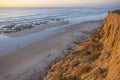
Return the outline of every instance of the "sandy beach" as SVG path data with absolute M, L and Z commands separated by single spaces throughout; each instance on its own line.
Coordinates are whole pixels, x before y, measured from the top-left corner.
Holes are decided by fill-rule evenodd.
M 90 21 L 74 25 L 68 26 L 70 27 L 65 27 L 65 32 L 58 33 L 54 35 L 48 37 L 39 41 L 29 44 L 27 47 L 23 48 L 17 48 L 13 51 L 8 53 L 8 54 L 0 56 L 0 80 L 43 80 L 43 78 L 47 71 L 49 66 L 53 64 L 53 62 L 58 60 L 64 56 L 75 47 L 76 44 L 71 42 L 79 41 L 78 42 L 84 37 L 88 37 L 93 30 L 101 26 L 102 24 L 102 20 L 98 21 Z M 46 26 L 44 26 L 40 28 L 35 28 L 28 30 L 23 31 L 15 33 L 5 34 L 11 37 L 16 37 L 28 35 L 32 33 L 34 33 L 42 30 L 49 27 L 55 27 L 55 26 L 68 24 L 68 22 L 62 22 L 58 23 L 52 24 L 54 23 L 52 23 Z M 69 50 L 68 46 L 72 48 Z

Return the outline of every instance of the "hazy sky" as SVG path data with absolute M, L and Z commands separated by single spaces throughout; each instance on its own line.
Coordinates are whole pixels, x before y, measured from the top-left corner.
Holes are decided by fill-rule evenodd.
M 120 0 L 0 0 L 0 7 L 65 7 L 69 6 L 67 7 L 71 6 L 69 7 L 76 6 L 88 6 L 86 7 L 91 6 L 113 6 L 120 5 Z

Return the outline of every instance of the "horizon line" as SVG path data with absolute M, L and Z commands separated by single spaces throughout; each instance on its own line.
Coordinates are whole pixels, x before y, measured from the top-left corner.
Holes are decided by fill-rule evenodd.
M 83 8 L 81 7 L 85 8 L 86 7 L 86 8 L 91 7 L 97 7 L 95 8 L 100 7 L 120 7 L 120 6 L 16 6 L 17 7 L 13 6 L 12 7 L 8 6 L 10 7 L 6 6 L 8 7 L 3 6 L 5 7 L 0 6 L 0 8 L 67 8 L 76 7 L 74 8 L 79 7 Z

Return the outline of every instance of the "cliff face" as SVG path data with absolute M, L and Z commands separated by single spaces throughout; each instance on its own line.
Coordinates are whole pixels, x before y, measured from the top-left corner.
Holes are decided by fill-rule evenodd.
M 107 80 L 120 80 L 120 13 L 119 15 L 120 11 L 112 11 L 114 12 L 109 12 L 107 18 L 106 17 L 103 27 L 103 31 L 104 29 L 105 34 L 102 41 L 104 45 L 104 50 L 103 50 L 104 52 L 102 53 L 106 53 L 107 49 L 110 53 L 111 51 L 110 58 L 108 64 L 109 71 L 108 72 L 107 76 Z
M 101 28 L 97 29 L 97 31 L 91 35 L 88 39 L 83 42 L 76 47 L 75 51 L 74 51 L 68 55 L 63 59 L 55 64 L 50 68 L 48 73 L 44 80 L 120 80 L 120 12 L 118 9 L 117 11 L 109 12 L 107 16 L 104 21 L 103 25 Z

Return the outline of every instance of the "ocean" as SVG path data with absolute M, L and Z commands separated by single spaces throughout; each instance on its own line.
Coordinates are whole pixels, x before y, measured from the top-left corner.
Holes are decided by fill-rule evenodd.
M 74 8 L 70 7 L 72 8 L 0 8 L 0 27 L 3 27 L 7 25 L 13 24 L 17 25 L 22 24 L 22 25 L 26 24 L 30 24 L 34 25 L 34 24 L 43 22 L 52 23 L 59 21 L 70 21 L 70 24 L 75 24 L 86 21 L 93 20 L 98 20 L 102 19 L 106 16 L 107 12 L 113 10 L 117 8 L 91 8 L 77 7 L 79 8 L 73 7 Z
M 103 20 L 107 14 L 108 11 L 111 11 L 116 9 L 120 9 L 120 8 L 97 8 L 93 7 L 89 8 L 85 7 L 70 7 L 68 8 L 0 8 L 0 28 L 11 24 L 15 24 L 15 26 L 19 25 L 23 25 L 30 24 L 34 26 L 35 24 L 48 23 L 54 23 L 60 21 L 69 21 L 69 25 L 81 23 L 86 21 Z M 42 31 L 25 36 L 17 37 L 13 38 L 5 35 L 1 33 L 0 36 L 0 54 L 5 53 L 16 48 L 17 46 L 24 47 L 26 45 L 30 44 L 31 42 L 35 42 L 41 39 L 57 33 L 62 32 L 64 31 L 63 26 L 59 26 L 57 27 L 49 28 Z

